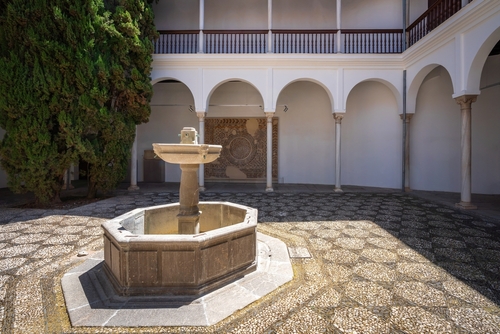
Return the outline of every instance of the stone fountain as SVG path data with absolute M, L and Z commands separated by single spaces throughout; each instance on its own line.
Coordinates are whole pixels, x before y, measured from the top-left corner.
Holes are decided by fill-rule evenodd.
M 153 144 L 155 154 L 168 163 L 179 164 L 182 171 L 179 196 L 179 203 L 137 209 L 104 223 L 104 270 L 118 294 L 125 296 L 144 295 L 199 295 L 215 289 L 249 273 L 256 270 L 256 240 L 257 210 L 249 207 L 227 202 L 199 202 L 199 190 L 197 172 L 201 163 L 210 163 L 218 158 L 222 147 L 218 145 L 198 144 L 195 128 L 184 128 L 181 133 L 181 144 Z
M 293 278 L 293 271 L 285 243 L 275 238 L 256 232 L 257 220 L 257 210 L 249 207 L 227 202 L 199 202 L 199 192 L 196 173 L 200 163 L 208 163 L 218 158 L 221 149 L 218 145 L 197 145 L 196 132 L 193 128 L 183 128 L 181 144 L 154 144 L 155 153 L 167 162 L 179 164 L 182 171 L 180 190 L 180 203 L 175 203 L 136 209 L 106 222 L 102 225 L 104 232 L 104 251 L 95 254 L 78 266 L 67 271 L 61 280 L 62 289 L 72 326 L 122 327 L 167 326 L 210 326 L 253 303 Z

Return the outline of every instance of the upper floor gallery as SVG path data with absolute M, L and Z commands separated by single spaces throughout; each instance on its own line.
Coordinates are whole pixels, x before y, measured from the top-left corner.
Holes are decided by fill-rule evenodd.
M 155 22 L 161 36 L 155 43 L 155 54 L 223 53 L 238 54 L 279 53 L 283 54 L 298 53 L 321 54 L 344 53 L 400 53 L 410 47 L 473 0 L 292 0 L 163 0 L 154 5 Z

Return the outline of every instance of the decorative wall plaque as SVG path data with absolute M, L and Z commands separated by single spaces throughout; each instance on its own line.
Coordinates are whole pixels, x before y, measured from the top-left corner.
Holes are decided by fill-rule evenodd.
M 266 179 L 267 140 L 267 118 L 205 118 L 205 143 L 220 145 L 223 147 L 219 159 L 212 163 L 205 165 L 205 179 L 210 180 L 220 179 L 233 180 L 262 181 Z M 272 123 L 273 141 L 272 145 L 273 149 L 272 160 L 272 177 L 276 179 L 278 170 L 277 166 L 278 162 L 277 156 L 278 148 L 277 137 L 278 139 L 278 119 L 274 118 Z

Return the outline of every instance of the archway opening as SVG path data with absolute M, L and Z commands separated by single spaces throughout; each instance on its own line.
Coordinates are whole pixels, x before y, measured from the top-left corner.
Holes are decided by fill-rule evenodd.
M 397 98 L 387 84 L 374 80 L 360 82 L 350 91 L 346 103 L 346 113 L 342 122 L 342 140 L 341 163 L 342 173 L 341 180 L 343 185 L 348 185 L 393 188 L 401 188 L 402 166 L 401 162 L 402 152 L 402 133 L 401 120 L 399 114 Z
M 266 182 L 267 170 L 267 122 L 264 112 L 264 104 L 262 96 L 256 88 L 249 83 L 239 80 L 233 80 L 220 84 L 211 94 L 208 103 L 207 115 L 205 119 L 205 143 L 223 146 L 219 159 L 212 163 L 204 166 L 204 177 L 207 182 L 253 182 L 262 183 Z M 273 123 L 273 153 L 272 165 L 274 179 L 277 175 L 277 119 Z
M 278 95 L 275 118 L 279 120 L 280 127 L 279 132 L 279 183 L 305 184 L 335 184 L 335 124 L 332 114 L 332 102 L 326 90 L 316 82 L 301 80 L 290 83 Z
M 472 104 L 472 151 L 471 164 L 472 168 L 471 183 L 473 193 L 488 194 L 500 194 L 500 154 L 498 154 L 498 148 L 500 144 L 500 110 L 498 106 L 498 97 L 500 94 L 500 41 L 498 41 L 489 54 L 482 69 L 480 80 L 480 93 L 476 102 Z
M 152 143 L 178 143 L 180 130 L 186 126 L 198 128 L 198 119 L 195 110 L 193 95 L 187 86 L 183 83 L 174 79 L 166 79 L 153 84 L 153 89 L 154 93 L 151 102 L 151 114 L 148 122 L 137 126 L 138 177 L 138 182 L 179 182 L 181 173 L 179 166 L 166 163 L 156 158 L 152 150 Z
M 443 66 L 437 66 L 427 74 L 418 89 L 416 100 L 416 109 L 410 125 L 410 184 L 412 189 L 419 190 L 444 191 L 455 192 L 460 191 L 460 156 L 461 152 L 460 143 L 461 124 L 460 119 L 460 109 L 453 97 L 453 84 L 449 73 Z

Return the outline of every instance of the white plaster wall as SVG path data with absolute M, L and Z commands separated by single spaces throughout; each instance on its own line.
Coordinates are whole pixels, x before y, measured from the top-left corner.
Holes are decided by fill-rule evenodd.
M 196 113 L 188 111 L 189 105 L 193 104 L 193 98 L 191 93 L 185 85 L 181 83 L 158 83 L 153 86 L 154 90 L 154 94 L 151 103 L 152 112 L 148 123 L 139 125 L 137 129 L 138 143 L 138 182 L 143 181 L 143 156 L 144 150 L 152 150 L 152 143 L 176 143 L 180 142 L 178 135 L 183 127 L 189 126 L 198 129 L 199 125 L 198 119 Z M 178 165 L 165 163 L 165 182 L 180 182 L 180 169 Z M 180 106 L 172 106 L 178 104 Z
M 232 81 L 246 81 L 258 90 L 264 101 L 259 103 L 265 103 L 265 108 L 267 108 L 272 95 L 272 92 L 267 89 L 268 87 L 269 74 L 267 68 L 251 68 L 245 67 L 245 62 L 242 60 L 240 69 L 219 67 L 206 69 L 202 69 L 202 75 L 200 78 L 203 84 L 203 90 L 202 92 L 203 96 L 202 101 L 208 101 L 214 97 L 210 96 L 220 88 L 221 83 Z M 215 102 L 209 102 L 213 104 Z
M 460 108 L 452 97 L 453 91 L 450 75 L 441 65 L 429 73 L 424 80 L 419 90 L 417 97 L 415 114 L 411 120 L 410 131 L 410 188 L 418 190 L 444 191 L 459 192 L 461 188 L 460 154 L 461 132 Z
M 390 89 L 380 82 L 362 82 L 353 89 L 347 99 L 345 116 L 342 121 L 341 130 L 341 185 L 347 185 L 368 186 L 390 188 L 401 188 L 402 179 L 402 125 L 398 111 L 396 99 Z
M 334 162 L 335 152 L 335 123 L 331 112 L 332 108 L 329 97 L 323 88 L 313 82 L 295 82 L 286 87 L 279 96 L 275 117 L 279 118 L 279 136 L 278 140 L 279 150 L 278 156 L 279 162 L 278 182 L 301 184 L 335 184 L 335 166 Z M 283 112 L 283 104 L 288 105 L 288 112 Z
M 4 188 L 7 187 L 7 175 L 5 171 L 0 167 L 0 188 Z M 3 138 L 5 134 L 5 130 L 0 128 L 0 138 L 4 139 Z
M 324 89 L 329 97 L 330 105 L 335 104 L 329 112 L 332 112 L 334 106 L 338 110 L 338 102 L 340 99 L 338 87 L 339 82 L 338 73 L 338 69 L 330 68 L 332 67 L 317 69 L 319 68 L 303 68 L 300 67 L 296 68 L 276 68 L 272 69 L 272 77 L 270 81 L 272 84 L 272 107 L 276 107 L 279 96 L 285 87 L 296 81 L 301 82 L 307 81 L 316 83 Z
M 153 1 L 153 9 L 155 16 L 155 23 L 158 30 L 199 30 L 199 0 L 167 0 L 169 1 L 162 0 L 157 3 Z
M 205 29 L 210 30 L 226 30 L 267 29 L 268 25 L 268 5 L 267 0 L 233 0 L 229 1 L 225 0 L 205 0 Z
M 310 0 L 306 1 L 302 0 L 273 0 L 273 11 L 272 15 L 273 25 L 273 29 L 337 29 L 336 10 L 336 1 L 332 0 Z
M 265 117 L 264 110 L 259 106 L 263 106 L 263 100 L 260 94 L 254 87 L 247 83 L 234 81 L 225 83 L 220 86 L 215 90 L 210 98 L 209 105 L 206 118 L 213 117 L 219 118 L 222 117 Z
M 476 101 L 472 106 L 472 193 L 496 194 L 500 194 L 500 105 L 497 100 L 500 95 L 500 55 L 488 57 L 482 72 L 481 81 L 481 92 Z M 497 85 L 487 88 L 483 88 L 495 84 Z
M 221 30 L 268 29 L 268 0 L 205 0 L 205 30 Z M 337 29 L 336 0 L 273 0 L 272 17 L 272 29 Z M 343 0 L 341 10 L 342 29 L 389 29 L 402 28 L 402 0 Z M 159 30 L 192 30 L 199 29 L 199 0 L 163 0 L 153 5 L 156 25 Z M 420 2 L 410 4 L 410 17 L 415 18 L 425 11 Z
M 379 0 L 375 1 L 371 0 L 350 0 L 346 1 L 342 1 L 341 16 L 341 29 L 402 29 L 403 23 L 402 0 Z
M 428 9 L 428 0 L 407 0 L 407 3 L 409 15 L 409 20 L 408 25 L 409 25 L 415 21 L 421 15 Z

